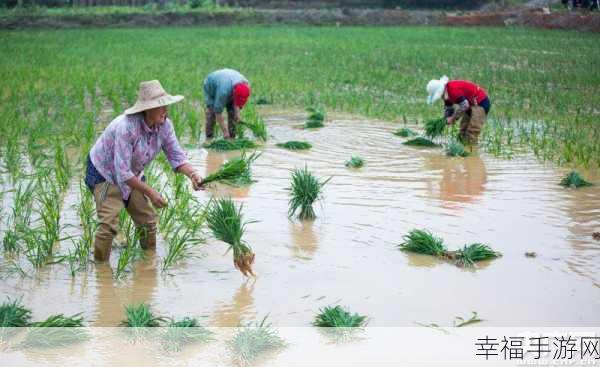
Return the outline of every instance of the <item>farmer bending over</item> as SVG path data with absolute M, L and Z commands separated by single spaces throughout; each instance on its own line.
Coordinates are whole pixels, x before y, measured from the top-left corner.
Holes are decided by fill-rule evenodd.
M 430 104 L 443 97 L 445 108 L 444 116 L 447 120 L 448 125 L 452 125 L 457 120 L 462 118 L 460 125 L 459 137 L 462 142 L 472 144 L 477 144 L 480 133 L 490 109 L 491 105 L 490 101 L 485 90 L 473 82 L 461 80 L 449 80 L 447 76 L 443 76 L 440 80 L 431 80 L 426 87 L 428 94 L 427 102 Z M 459 105 L 455 110 L 454 105 Z
M 222 69 L 210 73 L 204 81 L 203 86 L 206 107 L 205 111 L 206 117 L 206 138 L 209 139 L 213 138 L 213 132 L 215 121 L 220 125 L 224 138 L 234 138 L 236 125 L 240 118 L 240 111 L 245 104 L 251 92 L 248 80 L 236 70 L 228 69 Z M 228 115 L 228 124 L 225 124 L 223 112 L 226 107 Z
M 168 204 L 160 193 L 145 183 L 144 168 L 163 150 L 172 168 L 176 171 L 184 174 L 189 177 L 195 190 L 200 189 L 203 180 L 194 170 L 178 142 L 171 122 L 167 117 L 167 106 L 182 100 L 184 96 L 172 96 L 166 93 L 158 80 L 140 82 L 137 101 L 134 105 L 112 121 L 95 143 L 88 156 L 85 183 L 93 193 L 99 225 L 95 233 L 94 248 L 94 258 L 98 261 L 109 261 L 112 242 L 117 232 L 119 212 L 124 207 L 132 218 L 140 237 L 141 248 L 154 250 L 156 246 L 156 230 L 157 216 L 150 203 L 157 208 L 163 208 Z

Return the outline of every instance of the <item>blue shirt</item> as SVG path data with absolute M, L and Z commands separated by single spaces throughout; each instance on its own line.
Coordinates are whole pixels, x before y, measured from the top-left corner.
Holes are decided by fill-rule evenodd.
M 231 69 L 222 69 L 213 72 L 208 75 L 203 84 L 205 104 L 217 113 L 222 113 L 226 106 L 232 103 L 233 87 L 239 83 L 248 83 L 247 79 L 242 74 L 235 70 Z

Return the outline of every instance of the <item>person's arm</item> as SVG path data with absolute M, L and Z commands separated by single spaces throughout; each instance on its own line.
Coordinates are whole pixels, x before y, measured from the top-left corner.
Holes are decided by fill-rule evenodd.
M 187 156 L 179 144 L 170 120 L 167 120 L 163 126 L 163 131 L 160 131 L 164 134 L 162 138 L 162 148 L 172 168 L 177 172 L 182 173 L 187 176 L 191 180 L 194 190 L 200 189 L 202 185 L 202 177 L 196 172 L 191 164 L 187 160 Z
M 162 208 L 167 206 L 167 202 L 162 196 L 162 195 L 155 190 L 136 176 L 133 177 L 125 181 L 133 190 L 137 190 L 141 192 L 150 199 L 153 205 L 157 208 Z
M 216 120 L 222 130 L 223 136 L 225 139 L 229 139 L 230 137 L 227 123 L 225 121 L 222 110 L 221 112 L 215 112 L 215 114 Z
M 194 190 L 198 190 L 203 189 L 202 184 L 203 179 L 190 163 L 185 163 L 177 167 L 177 172 L 181 173 L 188 177 L 191 180 Z
M 447 118 L 448 124 L 452 124 L 457 120 L 461 118 L 468 110 L 470 108 L 470 104 L 467 98 L 461 95 L 458 99 L 458 107 L 453 113 L 450 117 Z

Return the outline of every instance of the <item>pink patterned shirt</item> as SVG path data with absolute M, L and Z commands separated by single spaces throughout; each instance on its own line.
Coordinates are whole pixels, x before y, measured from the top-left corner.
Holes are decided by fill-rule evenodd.
M 143 118 L 143 114 L 139 113 L 131 115 L 120 115 L 112 121 L 97 140 L 90 153 L 90 158 L 97 171 L 109 182 L 118 186 L 122 194 L 123 199 L 128 199 L 132 189 L 124 182 L 135 176 L 141 177 L 145 166 L 149 163 L 163 150 L 172 168 L 176 168 L 187 162 L 187 156 L 179 144 L 170 119 L 166 120 L 164 124 L 149 128 Z

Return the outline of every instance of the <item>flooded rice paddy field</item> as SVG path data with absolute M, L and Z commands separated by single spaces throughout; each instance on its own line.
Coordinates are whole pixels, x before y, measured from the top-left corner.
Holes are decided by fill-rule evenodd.
M 178 317 L 197 316 L 208 326 L 234 326 L 268 316 L 276 326 L 309 326 L 320 306 L 340 304 L 369 317 L 370 326 L 413 326 L 417 323 L 451 325 L 455 316 L 467 316 L 476 310 L 486 326 L 599 326 L 600 322 L 600 243 L 592 238 L 592 233 L 600 229 L 600 185 L 574 190 L 557 185 L 567 169 L 541 163 L 529 155 L 503 160 L 482 152 L 466 158 L 447 158 L 442 149 L 421 149 L 402 146 L 403 139 L 390 134 L 401 125 L 339 116 L 330 117 L 324 129 L 301 130 L 305 115 L 272 111 L 265 115 L 271 137 L 252 169 L 256 183 L 243 189 L 219 185 L 195 194 L 204 203 L 214 196 L 230 196 L 243 205 L 245 218 L 258 221 L 247 226 L 246 239 L 256 253 L 256 280 L 246 280 L 233 266 L 230 254 L 225 254 L 226 246 L 207 235 L 207 242 L 194 250 L 195 257 L 183 261 L 167 275 L 160 273 L 160 260 L 166 252 L 160 243 L 156 254 L 135 264 L 135 271 L 123 280 L 114 280 L 109 265 L 92 265 L 89 270 L 72 277 L 65 265 L 46 266 L 33 277 L 10 276 L 0 281 L 0 295 L 21 299 L 33 312 L 34 320 L 56 313 L 72 314 L 82 312 L 88 324 L 95 326 L 117 326 L 122 319 L 125 304 L 147 302 L 157 314 Z M 400 252 L 397 248 L 405 234 L 415 228 L 432 230 L 453 250 L 473 242 L 485 243 L 504 256 L 479 265 L 477 269 L 464 269 L 428 256 Z M 314 222 L 301 222 L 287 218 L 290 169 L 306 166 L 320 178 L 333 177 L 327 185 Z M 209 173 L 240 152 L 220 153 L 198 148 L 188 150 L 192 163 L 203 173 Z M 72 205 L 78 200 L 78 182 L 72 182 L 63 205 L 62 223 L 79 223 Z M 310 151 L 290 152 L 274 145 L 289 140 L 305 140 L 314 144 Z M 353 155 L 360 155 L 367 162 L 362 169 L 347 169 L 343 163 Z M 589 182 L 600 183 L 598 172 L 584 172 Z M 115 249 L 111 260 L 113 269 L 119 253 Z M 525 257 L 525 252 L 537 252 L 537 258 Z M 11 207 L 6 195 L 4 207 Z

